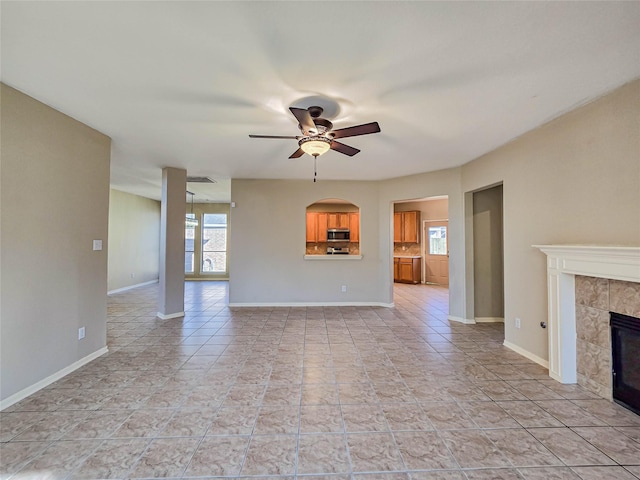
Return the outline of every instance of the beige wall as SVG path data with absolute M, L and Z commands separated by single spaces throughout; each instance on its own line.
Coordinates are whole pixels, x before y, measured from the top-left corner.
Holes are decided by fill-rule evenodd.
M 5 85 L 1 85 L 1 267 L 0 330 L 1 396 L 3 401 L 106 347 L 106 314 L 110 139 L 102 134 Z M 103 240 L 103 251 L 92 251 L 92 240 Z M 86 327 L 86 338 L 78 341 L 78 327 Z
M 436 199 L 428 199 L 419 201 L 396 203 L 394 206 L 394 212 L 411 211 L 416 210 L 421 212 L 421 221 L 434 220 L 444 220 L 448 219 L 448 198 L 438 198 Z
M 109 244 L 108 267 L 108 290 L 112 291 L 158 280 L 159 274 L 160 202 L 112 189 L 110 193 L 109 206 Z
M 232 180 L 232 200 L 237 206 L 231 209 L 231 224 L 229 241 L 230 303 L 242 304 L 380 303 L 392 301 L 380 280 L 381 271 L 378 199 L 378 182 L 364 182 L 321 181 L 315 184 L 306 180 L 297 181 L 277 180 Z M 360 246 L 363 257 L 360 261 L 341 258 L 330 260 L 305 260 L 306 236 L 306 206 L 325 198 L 341 198 L 360 207 Z M 347 293 L 341 293 L 341 285 L 347 285 Z
M 640 245 L 640 81 L 635 81 L 600 99 L 565 115 L 462 167 L 462 190 L 468 192 L 502 182 L 504 199 L 505 333 L 507 341 L 543 359 L 548 358 L 547 332 L 538 325 L 547 318 L 546 256 L 531 246 L 537 244 L 599 244 Z M 521 330 L 514 327 L 514 317 L 522 318 Z
M 464 198 L 460 189 L 460 168 L 450 169 L 398 178 L 380 182 L 379 204 L 381 248 L 381 258 L 384 274 L 380 279 L 392 299 L 393 279 L 392 271 L 393 233 L 393 219 L 394 203 L 400 201 L 421 199 L 437 196 L 447 196 L 449 225 L 449 316 L 459 322 L 467 319 L 466 289 L 469 282 L 466 277 L 463 202 Z M 391 280 L 387 286 L 387 279 Z

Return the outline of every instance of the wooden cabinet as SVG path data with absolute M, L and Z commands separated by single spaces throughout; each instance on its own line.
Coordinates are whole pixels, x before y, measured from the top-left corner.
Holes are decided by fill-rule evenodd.
M 350 230 L 350 242 L 359 243 L 359 213 L 353 212 L 349 213 L 345 212 L 307 212 L 306 217 L 306 242 L 312 243 L 327 242 L 327 230 L 334 228 L 342 228 Z
M 318 234 L 318 219 L 317 221 L 318 214 L 315 212 L 307 212 L 306 217 L 306 242 L 317 242 Z
M 306 217 L 306 242 L 314 243 L 327 241 L 327 213 L 319 212 L 307 212 Z
M 406 212 L 398 212 L 394 213 L 394 243 L 420 243 L 420 211 L 408 211 Z
M 348 228 L 350 229 L 350 241 L 355 243 L 359 243 L 359 213 L 348 213 L 349 220 L 349 224 Z
M 421 264 L 420 266 L 421 257 L 394 257 L 394 282 L 418 284 L 421 280 Z
M 394 243 L 401 243 L 403 238 L 402 233 L 402 213 L 398 212 L 399 213 L 394 213 Z
M 347 213 L 333 212 L 328 214 L 328 229 L 344 229 L 349 228 L 349 214 Z
M 323 212 L 319 212 L 317 221 L 318 225 L 318 229 L 317 242 L 327 242 L 327 236 L 328 214 Z

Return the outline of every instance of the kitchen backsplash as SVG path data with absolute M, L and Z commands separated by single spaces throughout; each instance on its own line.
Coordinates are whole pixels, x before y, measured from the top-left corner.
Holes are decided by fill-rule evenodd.
M 326 255 L 328 247 L 349 247 L 349 255 L 360 255 L 359 243 L 350 242 L 346 244 L 338 243 L 319 242 L 317 243 L 306 243 L 306 255 Z
M 421 256 L 421 247 L 419 243 L 398 243 L 394 245 L 394 256 Z

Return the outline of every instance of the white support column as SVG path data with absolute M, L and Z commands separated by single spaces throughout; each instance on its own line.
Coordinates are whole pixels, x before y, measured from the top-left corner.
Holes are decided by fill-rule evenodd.
M 576 342 L 575 299 L 575 276 L 562 273 L 560 258 L 551 254 L 547 259 L 548 289 L 548 323 L 549 359 L 549 376 L 562 383 L 577 383 L 577 376 Z
M 163 319 L 174 318 L 184 316 L 184 276 L 185 254 L 185 225 L 186 203 L 186 170 L 168 167 L 163 169 L 162 185 L 160 246 L 160 258 L 158 316 Z

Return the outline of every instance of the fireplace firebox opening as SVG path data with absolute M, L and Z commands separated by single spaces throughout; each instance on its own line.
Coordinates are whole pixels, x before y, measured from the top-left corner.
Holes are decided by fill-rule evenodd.
M 610 312 L 610 320 L 612 347 L 613 400 L 637 414 L 640 415 L 640 319 L 614 312 Z

